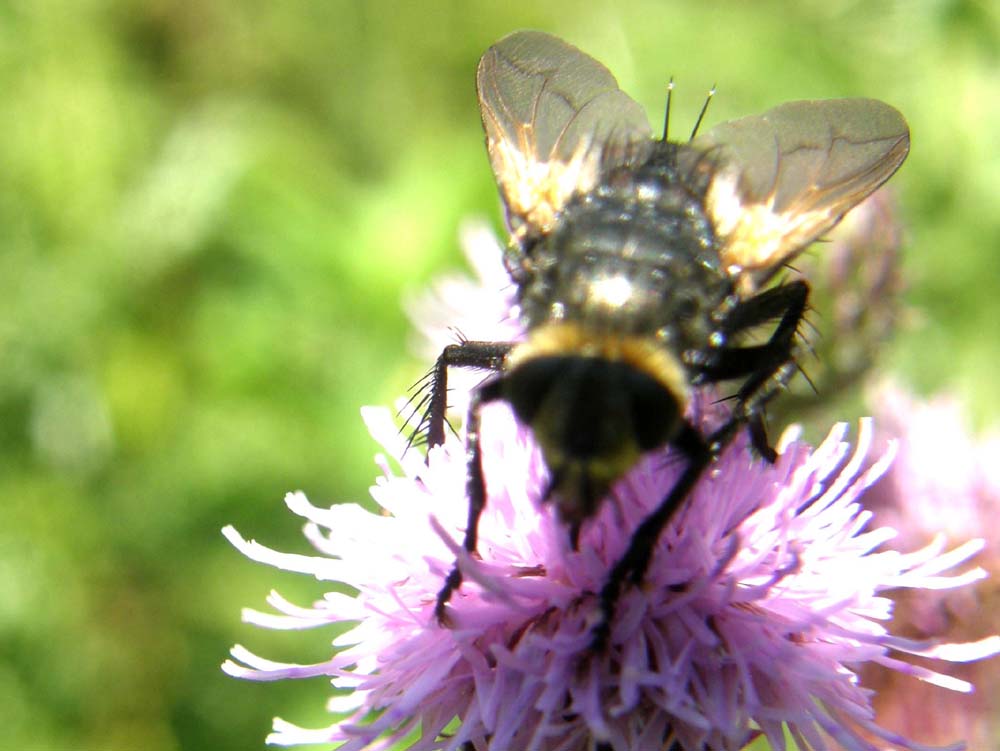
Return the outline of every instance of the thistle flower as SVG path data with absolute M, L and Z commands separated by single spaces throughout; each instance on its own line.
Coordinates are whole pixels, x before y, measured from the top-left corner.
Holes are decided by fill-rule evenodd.
M 383 460 L 383 475 L 371 494 L 388 515 L 375 515 L 350 504 L 318 509 L 298 493 L 287 496 L 288 508 L 307 519 L 306 534 L 321 556 L 287 556 L 242 539 L 229 527 L 225 535 L 252 559 L 349 585 L 358 591 L 357 599 L 336 593 L 303 610 L 272 594 L 279 617 L 248 611 L 246 621 L 275 628 L 299 628 L 355 620 L 354 628 L 333 641 L 338 650 L 328 661 L 311 667 L 264 662 L 238 646 L 224 668 L 232 675 L 261 680 L 328 674 L 336 687 L 354 689 L 333 706 L 354 711 L 327 730 L 305 731 L 278 720 L 268 742 L 285 745 L 341 741 L 344 749 L 384 748 L 408 737 L 412 749 L 548 749 L 592 749 L 594 739 L 614 749 L 741 749 L 759 732 L 781 749 L 785 726 L 802 749 L 826 749 L 831 738 L 847 749 L 875 750 L 866 733 L 902 749 L 920 748 L 875 726 L 868 696 L 852 669 L 870 662 L 955 690 L 970 690 L 964 682 L 898 660 L 897 652 L 965 662 L 997 652 L 997 638 L 963 646 L 922 643 L 889 635 L 883 623 L 891 613 L 885 589 L 958 587 L 982 577 L 981 569 L 946 575 L 982 547 L 975 541 L 944 553 L 940 541 L 910 554 L 876 550 L 894 535 L 890 529 L 869 529 L 857 499 L 888 465 L 888 456 L 861 472 L 872 429 L 863 421 L 857 450 L 851 456 L 841 425 L 816 450 L 790 439 L 774 467 L 751 461 L 744 442 L 734 443 L 665 533 L 644 586 L 627 590 L 618 607 L 607 653 L 591 652 L 591 630 L 599 609 L 594 595 L 627 545 L 630 530 L 672 486 L 680 467 L 658 455 L 647 458 L 616 487 L 615 497 L 585 529 L 579 551 L 569 550 L 565 527 L 536 502 L 545 484 L 545 468 L 530 437 L 503 406 L 491 406 L 484 416 L 484 456 L 490 501 L 480 525 L 480 560 L 463 554 L 459 542 L 465 515 L 463 446 L 456 437 L 431 453 L 427 464 L 407 454 L 386 410 L 366 410 L 370 431 L 401 462 L 398 474 Z M 467 582 L 452 600 L 454 628 L 442 628 L 433 617 L 435 595 L 456 554 Z
M 895 383 L 882 383 L 873 393 L 881 439 L 894 441 L 899 448 L 897 457 L 884 479 L 865 497 L 865 506 L 874 512 L 876 521 L 897 527 L 901 544 L 912 546 L 924 544 L 936 534 L 945 533 L 949 539 L 958 540 L 985 533 L 989 540 L 978 560 L 991 577 L 982 587 L 934 592 L 907 591 L 898 594 L 894 618 L 898 631 L 921 639 L 962 640 L 1000 629 L 1000 589 L 996 576 L 1000 571 L 1000 537 L 996 524 L 1000 510 L 999 433 L 976 439 L 966 425 L 958 401 L 941 395 L 925 402 L 911 395 Z M 929 695 L 925 686 L 887 671 L 867 670 L 863 676 L 864 683 L 877 690 L 874 702 L 881 725 L 904 731 L 926 743 L 940 743 L 955 737 L 964 737 L 973 749 L 994 748 L 1000 731 L 1000 662 L 994 660 L 958 666 L 956 675 L 978 686 L 975 696 L 951 694 Z
M 326 675 L 341 692 L 328 706 L 343 717 L 325 729 L 306 730 L 276 719 L 270 744 L 340 743 L 342 751 L 389 748 L 518 751 L 634 750 L 733 751 L 764 735 L 775 749 L 785 749 L 788 733 L 803 751 L 926 749 L 878 726 L 857 671 L 869 664 L 958 692 L 971 691 L 970 684 L 900 657 L 965 662 L 1000 653 L 1000 637 L 960 645 L 891 635 L 889 589 L 935 590 L 962 587 L 984 577 L 982 569 L 963 566 L 983 545 L 976 539 L 946 551 L 942 539 L 907 554 L 886 547 L 895 531 L 872 527 L 858 500 L 892 462 L 892 448 L 871 462 L 872 423 L 863 420 L 853 453 L 839 424 L 815 450 L 787 432 L 774 466 L 753 459 L 744 436 L 737 438 L 704 476 L 662 535 L 643 585 L 625 589 L 614 614 L 606 651 L 590 648 L 600 609 L 597 594 L 629 542 L 630 533 L 674 485 L 684 461 L 667 450 L 648 455 L 613 488 L 612 496 L 584 526 L 577 551 L 570 548 L 567 529 L 540 500 L 548 483 L 547 471 L 530 432 L 500 403 L 483 407 L 481 438 L 488 502 L 480 522 L 478 556 L 467 555 L 460 544 L 466 519 L 466 460 L 462 436 L 451 436 L 425 458 L 407 449 L 387 409 L 363 410 L 370 431 L 387 453 L 378 459 L 382 474 L 370 492 L 384 513 L 374 514 L 353 505 L 316 508 L 299 492 L 286 496 L 287 507 L 306 520 L 305 533 L 317 555 L 290 555 L 271 550 L 226 528 L 226 537 L 251 559 L 350 586 L 357 597 L 332 592 L 310 607 L 298 607 L 274 593 L 267 599 L 278 614 L 244 611 L 245 621 L 270 628 L 299 629 L 346 622 L 330 659 L 314 665 L 275 664 L 237 645 L 223 670 L 256 681 Z M 476 310 L 498 312 L 504 334 L 474 331 L 484 338 L 517 339 L 516 318 L 502 289 L 483 287 Z M 433 616 L 436 594 L 456 557 L 465 580 L 450 602 L 451 627 L 442 627 Z M 704 426 L 719 419 L 718 408 L 701 405 L 690 418 Z M 434 305 L 423 301 L 426 333 L 435 334 Z
M 881 441 L 898 443 L 899 454 L 886 478 L 867 500 L 868 507 L 878 510 L 880 518 L 897 528 L 909 544 L 920 544 L 934 534 L 943 532 L 953 539 L 963 539 L 983 532 L 985 520 L 996 519 L 1000 510 L 1000 432 L 995 431 L 980 440 L 975 439 L 964 419 L 960 403 L 956 399 L 942 395 L 926 401 L 917 398 L 896 383 L 882 382 L 873 389 L 869 399 L 878 421 Z M 989 555 L 1000 562 L 1000 538 L 993 538 Z

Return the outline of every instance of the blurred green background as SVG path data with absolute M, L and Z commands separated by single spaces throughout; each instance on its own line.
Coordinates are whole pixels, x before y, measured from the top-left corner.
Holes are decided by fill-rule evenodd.
M 239 623 L 241 606 L 261 606 L 271 586 L 306 603 L 321 591 L 317 584 L 245 561 L 218 533 L 225 523 L 278 549 L 307 552 L 297 524 L 281 503 L 286 490 L 302 488 L 317 504 L 366 498 L 375 448 L 357 416 L 360 404 L 390 403 L 427 367 L 407 350 L 409 329 L 398 300 L 440 272 L 461 265 L 456 227 L 468 215 L 486 215 L 499 227 L 496 196 L 484 151 L 473 84 L 476 59 L 491 42 L 513 29 L 535 27 L 562 35 L 606 63 L 659 123 L 665 82 L 676 77 L 676 133 L 692 122 L 710 85 L 719 85 L 707 122 L 753 113 L 787 99 L 863 95 L 886 99 L 905 113 L 912 127 L 913 153 L 896 179 L 906 228 L 907 301 L 915 313 L 883 362 L 925 394 L 945 388 L 959 392 L 980 427 L 998 418 L 997 367 L 1000 362 L 1000 146 L 1000 5 L 990 0 L 521 3 L 208 0 L 9 0 L 0 4 L 0 636 L 0 749 L 157 751 L 259 749 L 274 714 L 304 725 L 327 725 L 325 681 L 258 685 L 227 678 L 218 667 L 235 641 L 273 659 L 309 662 L 328 654 L 328 634 L 269 634 Z

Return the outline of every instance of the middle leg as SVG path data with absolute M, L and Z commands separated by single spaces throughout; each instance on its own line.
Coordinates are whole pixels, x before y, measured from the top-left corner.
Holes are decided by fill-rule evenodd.
M 707 383 L 740 378 L 746 378 L 734 397 L 737 402 L 736 413 L 748 426 L 754 451 L 772 463 L 776 459 L 776 453 L 767 438 L 764 422 L 764 407 L 789 381 L 798 368 L 796 339 L 807 305 L 809 289 L 807 282 L 799 280 L 772 288 L 734 306 L 721 321 L 724 344 L 694 353 L 691 359 L 696 382 Z M 774 319 L 779 318 L 778 324 L 766 343 L 758 345 L 738 346 L 728 344 L 729 337 Z

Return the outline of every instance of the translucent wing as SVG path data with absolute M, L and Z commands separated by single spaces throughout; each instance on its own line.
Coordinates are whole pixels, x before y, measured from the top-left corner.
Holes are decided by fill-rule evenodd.
M 651 130 L 642 108 L 619 89 L 615 78 L 603 65 L 562 40 L 542 32 L 524 31 L 505 37 L 487 50 L 480 62 L 477 75 L 477 88 L 490 160 L 507 210 L 508 224 L 516 238 L 531 230 L 542 234 L 550 230 L 560 210 L 574 194 L 591 190 L 605 170 L 640 159 L 652 147 Z
M 714 171 L 705 203 L 722 242 L 721 257 L 726 267 L 752 289 L 770 277 L 780 266 L 837 223 L 844 214 L 884 183 L 903 162 L 909 150 L 909 131 L 903 116 L 889 105 L 872 99 L 844 99 L 788 102 L 759 115 L 720 124 L 694 140 L 680 154 L 693 170 L 708 162 Z

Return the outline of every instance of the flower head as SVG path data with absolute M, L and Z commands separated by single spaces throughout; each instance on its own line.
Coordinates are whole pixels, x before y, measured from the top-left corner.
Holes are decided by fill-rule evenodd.
M 1000 637 L 967 644 L 924 642 L 893 636 L 886 627 L 891 615 L 890 588 L 937 589 L 964 586 L 984 576 L 979 568 L 956 571 L 983 546 L 976 540 L 946 551 L 940 538 L 915 552 L 900 553 L 885 546 L 895 532 L 872 527 L 858 500 L 891 463 L 891 449 L 870 463 L 871 423 L 863 420 L 855 451 L 845 442 L 846 426 L 837 426 L 815 450 L 788 433 L 773 466 L 753 458 L 744 436 L 738 437 L 707 472 L 663 532 L 642 585 L 626 587 L 614 613 L 606 650 L 593 650 L 593 628 L 600 617 L 599 593 L 638 525 L 671 489 L 683 467 L 683 459 L 667 450 L 648 455 L 614 486 L 612 496 L 584 526 L 577 550 L 551 507 L 541 503 L 549 475 L 531 435 L 502 403 L 483 407 L 481 437 L 488 502 L 479 526 L 478 556 L 471 556 L 460 546 L 466 519 L 466 456 L 461 436 L 452 436 L 425 458 L 407 448 L 387 410 L 364 410 L 370 431 L 386 450 L 372 495 L 384 512 L 376 515 L 351 504 L 318 509 L 297 492 L 285 498 L 290 510 L 306 519 L 305 532 L 317 555 L 284 555 L 224 530 L 231 542 L 252 559 L 351 586 L 357 597 L 333 593 L 308 608 L 295 606 L 273 593 L 268 600 L 280 615 L 245 611 L 246 621 L 271 628 L 301 628 L 348 622 L 329 660 L 315 665 L 274 664 L 237 645 L 224 669 L 232 675 L 259 680 L 325 675 L 347 693 L 330 703 L 344 718 L 324 730 L 303 730 L 278 719 L 268 742 L 286 745 L 337 741 L 343 751 L 389 748 L 513 751 L 640 750 L 733 751 L 764 735 L 775 749 L 784 749 L 787 731 L 802 750 L 923 748 L 876 725 L 869 691 L 858 682 L 858 669 L 872 663 L 955 691 L 969 691 L 970 684 L 900 658 L 908 654 L 953 661 L 974 660 L 1000 651 Z M 446 628 L 434 618 L 435 597 L 456 557 L 465 580 L 450 602 L 451 622 Z M 691 418 L 704 426 L 718 419 L 717 408 L 705 407 Z
M 741 749 L 759 731 L 780 749 L 785 725 L 803 749 L 823 749 L 826 737 L 853 749 L 876 749 L 860 733 L 876 733 L 866 691 L 856 681 L 854 669 L 870 661 L 958 691 L 970 686 L 899 660 L 894 653 L 913 653 L 946 659 L 969 660 L 997 650 L 996 639 L 965 647 L 916 643 L 891 636 L 883 625 L 892 607 L 882 593 L 889 588 L 959 586 L 981 577 L 979 569 L 949 577 L 944 574 L 980 549 L 972 542 L 944 554 L 940 542 L 911 554 L 876 549 L 893 536 L 890 529 L 867 530 L 858 498 L 886 467 L 886 459 L 861 472 L 870 430 L 863 422 L 860 449 L 851 455 L 841 426 L 816 450 L 791 440 L 774 467 L 751 461 L 742 442 L 732 445 L 664 534 L 644 585 L 627 589 L 617 610 L 608 651 L 591 652 L 591 630 L 599 610 L 594 595 L 628 542 L 628 532 L 671 486 L 679 467 L 658 455 L 647 458 L 616 487 L 615 497 L 585 529 L 579 551 L 569 550 L 565 527 L 537 501 L 546 476 L 537 448 L 504 407 L 490 407 L 483 433 L 490 501 L 480 525 L 480 560 L 463 554 L 457 540 L 464 522 L 464 452 L 458 438 L 431 452 L 429 464 L 402 456 L 398 474 L 387 467 L 372 494 L 388 515 L 376 515 L 349 504 L 317 509 L 296 493 L 286 499 L 291 510 L 307 519 L 306 534 L 321 556 L 288 557 L 242 539 L 230 528 L 226 535 L 251 558 L 353 586 L 359 596 L 332 595 L 304 610 L 271 595 L 283 618 L 248 612 L 246 620 L 268 626 L 301 627 L 356 620 L 355 627 L 334 641 L 339 650 L 328 662 L 307 668 L 263 662 L 238 647 L 226 671 L 248 678 L 269 679 L 325 674 L 339 687 L 352 688 L 353 713 L 327 730 L 306 732 L 280 722 L 269 741 L 284 744 L 344 740 L 346 749 L 381 748 L 416 733 L 413 749 L 461 748 L 469 740 L 478 749 L 585 749 L 594 737 L 616 749 L 669 748 L 669 738 L 685 749 Z M 467 582 L 453 599 L 454 628 L 442 628 L 433 617 L 435 594 L 457 554 Z M 368 410 L 365 414 L 374 435 L 395 454 L 403 450 L 387 411 Z M 906 741 L 883 734 L 883 740 L 908 749 Z
M 977 439 L 967 426 L 958 400 L 941 395 L 924 402 L 893 383 L 882 383 L 872 394 L 881 437 L 898 445 L 897 457 L 884 478 L 865 498 L 865 506 L 874 512 L 874 519 L 898 529 L 900 544 L 910 547 L 921 545 L 942 532 L 953 541 L 984 534 L 988 542 L 977 560 L 992 577 L 980 587 L 955 590 L 902 592 L 897 596 L 894 617 L 897 631 L 917 638 L 944 641 L 967 640 L 1000 628 L 1000 591 L 997 576 L 1000 571 L 1000 530 L 996 527 L 1000 505 L 1000 474 L 996 457 L 1000 456 L 1000 434 L 994 432 Z M 954 674 L 976 685 L 976 695 L 929 694 L 928 687 L 888 671 L 868 670 L 862 675 L 864 683 L 877 691 L 873 702 L 881 725 L 905 730 L 928 744 L 962 736 L 973 749 L 994 748 L 1000 727 L 1000 661 L 992 660 L 959 666 Z
M 997 518 L 1000 508 L 1000 434 L 996 429 L 978 440 L 969 429 L 957 399 L 942 394 L 928 401 L 919 400 L 898 384 L 886 381 L 873 388 L 870 398 L 882 440 L 896 442 L 899 447 L 898 456 L 886 478 L 868 499 L 868 506 L 878 511 L 880 518 L 898 529 L 910 544 L 919 544 L 934 534 L 944 532 L 952 539 L 961 539 L 982 533 L 985 522 Z M 988 551 L 990 559 L 1000 559 L 1000 538 L 992 538 Z

